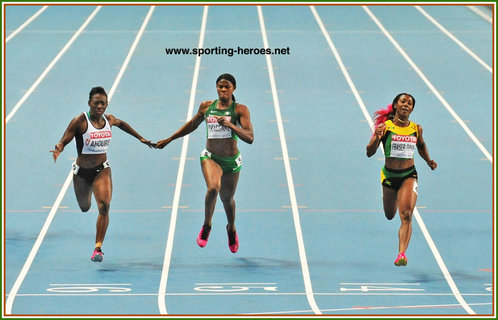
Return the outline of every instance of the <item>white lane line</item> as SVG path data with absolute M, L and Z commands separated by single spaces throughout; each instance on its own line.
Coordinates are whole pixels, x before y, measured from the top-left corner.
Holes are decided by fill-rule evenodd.
M 10 292 L 6 303 L 6 307 L 5 311 L 7 315 L 12 314 L 12 307 L 17 293 L 29 270 L 43 240 L 64 196 L 72 180 L 72 170 L 70 170 L 62 187 L 52 207 L 33 247 L 19 275 Z M 137 43 L 137 39 L 141 37 L 144 29 L 154 9 L 154 5 L 150 9 L 146 19 L 144 21 L 140 32 L 137 33 L 134 43 Z M 118 77 L 116 78 L 112 87 L 115 88 L 120 81 L 123 73 L 119 73 Z M 122 70 L 126 69 L 126 65 L 129 63 L 129 59 L 126 59 L 122 67 Z M 99 5 L 92 14 L 92 18 L 96 14 L 101 7 Z M 135 47 L 131 46 L 129 56 L 134 52 Z M 112 94 L 111 91 L 108 95 L 108 101 L 112 100 Z M 89 19 L 88 22 L 92 19 Z
M 122 77 L 131 59 L 132 55 L 133 55 L 145 29 L 155 9 L 155 6 L 151 6 L 136 36 L 127 56 L 116 78 L 116 79 L 108 93 L 109 99 L 113 96 Z
M 422 231 L 427 242 L 438 262 L 439 266 L 452 290 L 453 294 L 467 312 L 471 314 L 474 314 L 473 310 L 467 304 L 458 290 L 441 257 L 425 225 L 417 208 L 415 208 L 413 214 Z M 373 130 L 374 125 L 373 121 L 367 111 L 362 100 L 355 87 L 347 70 L 342 62 L 342 60 L 325 27 L 315 8 L 311 5 L 311 9 L 319 26 L 331 49 L 335 57 L 338 62 L 343 73 L 360 106 L 363 113 L 372 130 Z M 363 7 L 367 10 L 369 9 Z
M 464 44 L 457 38 L 445 28 L 435 19 L 428 13 L 422 8 L 419 6 L 415 6 L 416 9 L 423 15 L 432 23 L 437 27 L 447 36 L 452 40 L 468 54 L 486 69 L 490 72 L 493 72 L 492 67 L 491 67 L 487 64 L 476 54 L 472 51 Z
M 25 263 L 10 292 L 7 299 L 6 303 L 6 307 L 5 311 L 6 315 L 12 315 L 12 309 L 15 298 L 27 274 L 38 251 L 51 224 L 51 223 L 55 216 L 57 209 L 63 198 L 72 180 L 72 172 L 70 171 L 58 196 L 55 201 L 49 214 L 33 246 Z
M 419 225 L 430 248 L 443 274 L 455 297 L 462 307 L 470 314 L 476 314 L 474 312 L 463 298 L 444 262 L 438 250 L 427 229 L 417 208 L 414 208 L 413 215 Z M 444 99 L 437 91 L 417 66 L 383 26 L 380 22 L 366 6 L 363 6 L 363 8 L 371 18 L 388 38 L 412 67 L 419 75 L 436 96 L 440 97 L 440 100 L 454 116 L 464 128 L 467 128 L 469 134 L 478 142 L 477 138 L 472 133 Z M 491 156 L 484 147 L 482 147 L 483 153 L 484 151 L 489 155 L 488 159 L 492 161 Z
M 374 124 L 362 99 L 343 62 L 341 57 L 337 49 L 331 39 L 328 32 L 325 27 L 321 19 L 314 6 L 309 6 L 319 26 L 321 31 L 327 42 L 347 82 L 355 98 L 359 105 L 362 112 L 370 127 L 373 130 Z
M 277 121 L 278 130 L 280 139 L 283 158 L 291 204 L 296 234 L 303 277 L 307 300 L 315 314 L 322 314 L 315 301 L 311 282 L 303 237 L 300 223 L 299 212 L 292 175 L 285 135 L 280 108 L 277 90 L 272 63 L 270 55 L 265 55 L 269 74 L 271 89 Z M 257 6 L 258 13 L 264 47 L 270 49 L 267 37 L 263 14 L 261 6 Z
M 443 274 L 455 297 L 462 307 L 470 314 L 476 314 L 469 305 L 464 299 L 446 266 L 443 259 L 440 254 L 434 242 L 431 237 L 429 232 L 420 214 L 415 207 L 413 214 L 416 220 L 419 225 L 424 236 L 438 264 Z
M 403 49 L 389 33 L 371 11 L 365 6 L 362 7 L 370 17 L 377 25 L 410 65 L 441 102 L 474 142 L 484 154 L 488 160 L 492 163 L 493 159 L 491 155 L 481 143 L 444 98 L 443 98 L 432 84 L 413 61 Z M 440 253 L 431 237 L 429 232 L 417 208 L 415 208 L 413 214 L 422 231 L 427 242 L 442 272 L 456 299 L 468 314 L 475 314 L 474 310 L 467 303 L 458 289 L 442 258 Z
M 487 14 L 483 11 L 477 7 L 475 6 L 467 6 L 468 8 L 469 9 L 478 15 L 489 23 L 492 23 L 493 21 L 492 17 Z
M 420 69 L 413 61 L 404 50 L 390 34 L 376 17 L 370 10 L 367 6 L 362 6 L 365 11 L 384 34 L 410 65 L 428 87 L 439 100 L 447 110 L 460 125 L 472 140 L 483 153 L 490 162 L 494 161 L 493 160 L 492 156 L 477 138 L 465 123 L 453 109 L 450 105 L 440 93 L 428 79 L 425 75 Z
M 168 233 L 160 282 L 158 294 L 158 305 L 161 315 L 167 314 L 166 301 L 166 291 L 173 246 L 177 218 L 181 191 L 189 140 L 189 135 L 183 137 L 183 142 L 174 196 Z M 191 119 L 193 115 L 196 91 L 201 61 L 201 57 L 199 54 L 196 58 L 193 77 L 188 109 L 187 119 Z M 208 6 L 204 6 L 198 48 L 202 48 L 204 40 L 208 13 Z
M 21 106 L 29 97 L 35 90 L 38 86 L 59 60 L 83 31 L 95 16 L 101 8 L 101 6 L 97 6 L 95 9 L 77 31 L 66 44 L 37 79 L 23 96 L 17 103 L 8 115 L 6 119 L 5 123 L 8 123 L 18 110 Z
M 33 21 L 42 13 L 49 7 L 47 6 L 43 6 L 43 7 L 39 9 L 36 13 L 27 20 L 13 32 L 6 38 L 5 43 L 9 42 L 9 41 L 25 28 L 28 25 Z
M 457 308 L 460 306 L 456 304 L 439 304 L 437 305 L 422 305 L 400 306 L 395 306 L 373 307 L 355 307 L 347 308 L 325 309 L 322 311 L 327 312 L 336 312 L 353 311 L 361 312 L 365 310 L 379 310 L 394 309 L 392 310 L 401 309 L 428 309 L 426 308 L 435 309 L 440 309 Z M 269 312 L 265 313 L 249 313 L 243 315 L 277 315 L 281 314 L 283 315 L 288 314 L 307 313 L 311 310 L 292 310 L 290 311 Z M 491 303 L 474 303 L 472 305 L 479 306 L 483 306 L 494 305 Z M 357 313 L 357 316 L 364 316 L 364 314 Z M 386 314 L 386 318 L 390 316 Z M 355 317 L 354 315 L 349 317 Z M 347 314 L 351 314 L 350 312 Z

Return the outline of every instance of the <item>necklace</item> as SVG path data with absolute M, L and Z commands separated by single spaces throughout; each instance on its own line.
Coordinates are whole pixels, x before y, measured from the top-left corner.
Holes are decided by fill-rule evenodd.
M 398 117 L 396 115 L 395 119 L 396 119 L 402 123 L 407 123 L 407 121 L 402 120 Z

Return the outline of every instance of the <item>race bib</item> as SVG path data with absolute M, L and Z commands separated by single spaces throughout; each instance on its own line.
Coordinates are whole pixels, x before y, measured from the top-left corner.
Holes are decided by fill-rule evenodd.
M 240 155 L 235 159 L 235 163 L 237 164 L 237 168 L 241 166 L 242 164 L 242 155 L 238 154 Z
M 86 148 L 86 152 L 92 153 L 105 153 L 107 150 L 111 141 L 112 135 L 111 130 L 107 131 L 97 131 L 89 133 L 88 137 L 85 141 Z
M 416 146 L 417 141 L 417 137 L 413 136 L 393 135 L 391 142 L 391 148 L 390 157 L 409 159 L 413 158 Z
M 208 139 L 218 139 L 231 138 L 232 136 L 232 132 L 230 128 L 221 126 L 217 121 L 216 117 L 212 116 L 208 116 L 206 119 L 207 129 L 208 135 Z M 231 116 L 225 116 L 225 117 L 229 123 L 231 120 Z

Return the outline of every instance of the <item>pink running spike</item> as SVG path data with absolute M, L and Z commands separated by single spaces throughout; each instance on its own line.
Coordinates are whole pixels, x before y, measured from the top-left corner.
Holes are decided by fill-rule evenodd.
M 404 252 L 401 252 L 398 256 L 394 263 L 397 266 L 406 266 L 407 264 L 407 258 Z
M 211 227 L 207 225 L 204 225 L 201 229 L 197 238 L 197 244 L 201 247 L 205 247 L 207 244 L 211 229 Z
M 98 262 L 102 262 L 104 257 L 103 256 L 103 252 L 102 252 L 96 248 L 95 249 L 91 258 L 91 261 Z
M 227 231 L 228 235 L 228 244 L 229 248 L 232 253 L 236 253 L 238 251 L 239 247 L 239 240 L 237 234 L 235 230 L 233 233 Z M 231 242 L 231 238 L 233 238 L 233 243 Z

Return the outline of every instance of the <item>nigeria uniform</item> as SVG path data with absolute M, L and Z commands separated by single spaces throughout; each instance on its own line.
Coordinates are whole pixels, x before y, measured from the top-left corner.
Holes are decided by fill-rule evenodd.
M 234 100 L 227 109 L 221 109 L 217 108 L 218 99 L 216 100 L 207 108 L 205 115 L 206 129 L 207 139 L 231 139 L 238 140 L 238 135 L 229 128 L 220 125 L 216 117 L 227 117 L 230 122 L 235 125 L 237 124 L 237 118 L 235 110 L 236 104 Z M 242 157 L 239 151 L 235 156 L 225 157 L 217 155 L 204 148 L 200 156 L 200 162 L 207 158 L 211 159 L 217 163 L 222 169 L 225 174 L 231 172 L 235 173 L 241 171 L 242 161 Z

